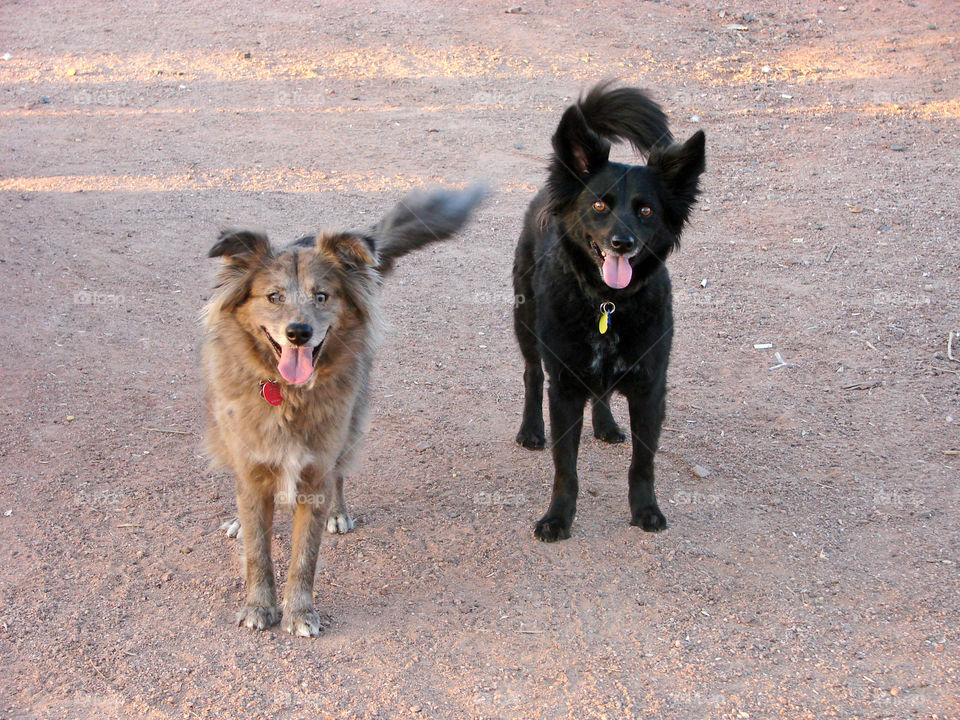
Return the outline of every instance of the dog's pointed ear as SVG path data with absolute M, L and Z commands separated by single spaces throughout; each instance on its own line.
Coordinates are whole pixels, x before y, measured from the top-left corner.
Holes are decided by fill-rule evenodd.
M 249 295 L 251 283 L 255 268 L 265 264 L 272 256 L 272 250 L 265 234 L 248 231 L 227 230 L 220 233 L 217 242 L 208 253 L 208 257 L 222 257 L 225 261 L 219 271 L 217 287 L 218 293 L 217 304 L 221 311 L 231 312 L 244 302 Z
M 317 251 L 330 257 L 339 264 L 349 269 L 353 269 L 377 265 L 377 255 L 374 240 L 370 237 L 362 234 L 348 233 L 340 233 L 332 234 L 324 233 L 317 237 Z
M 575 104 L 565 111 L 552 138 L 552 143 L 555 153 L 555 159 L 572 174 L 581 179 L 593 172 L 608 160 L 611 144 L 588 127 L 579 104 Z
M 671 219 L 677 232 L 686 221 L 699 193 L 699 179 L 705 168 L 705 136 L 703 131 L 697 131 L 686 142 L 655 149 L 651 154 L 647 167 L 658 176 L 669 195 L 670 202 L 665 205 L 673 211 Z
M 208 257 L 222 257 L 229 262 L 242 265 L 248 265 L 255 261 L 268 258 L 271 254 L 271 250 L 268 238 L 265 234 L 250 231 L 234 230 L 226 230 L 221 232 L 216 243 L 208 253 Z

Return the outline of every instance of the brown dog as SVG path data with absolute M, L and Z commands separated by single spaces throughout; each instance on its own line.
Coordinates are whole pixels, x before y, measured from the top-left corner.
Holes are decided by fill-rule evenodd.
M 203 351 L 209 415 L 207 442 L 212 457 L 235 472 L 238 512 L 243 531 L 246 578 L 246 601 L 238 616 L 238 625 L 265 630 L 280 619 L 270 548 L 275 503 L 292 505 L 294 516 L 291 560 L 284 600 L 282 629 L 297 635 L 316 636 L 322 625 L 311 598 L 318 550 L 325 520 L 332 531 L 346 532 L 352 525 L 343 497 L 343 479 L 356 455 L 366 422 L 369 377 L 380 334 L 378 298 L 383 276 L 392 269 L 395 259 L 421 246 L 453 235 L 465 222 L 482 195 L 478 188 L 458 193 L 442 192 L 406 198 L 369 233 L 330 233 L 304 237 L 279 251 L 273 249 L 265 235 L 244 231 L 223 232 L 208 255 L 225 259 L 215 293 L 205 310 L 206 339 Z

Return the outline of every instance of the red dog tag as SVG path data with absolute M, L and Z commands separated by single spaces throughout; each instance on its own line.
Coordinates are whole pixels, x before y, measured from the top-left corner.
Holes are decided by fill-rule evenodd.
M 261 384 L 261 395 L 270 405 L 277 406 L 281 404 L 283 400 L 280 388 L 276 382 L 270 381 Z

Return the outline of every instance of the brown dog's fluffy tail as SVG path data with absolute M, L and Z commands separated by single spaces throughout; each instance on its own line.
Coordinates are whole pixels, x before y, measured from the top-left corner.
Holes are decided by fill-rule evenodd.
M 368 235 L 372 241 L 379 261 L 378 270 L 385 275 L 392 271 L 396 259 L 428 244 L 445 239 L 453 235 L 466 223 L 471 213 L 481 201 L 486 191 L 483 186 L 475 185 L 461 191 L 436 191 L 409 195 L 397 204 Z

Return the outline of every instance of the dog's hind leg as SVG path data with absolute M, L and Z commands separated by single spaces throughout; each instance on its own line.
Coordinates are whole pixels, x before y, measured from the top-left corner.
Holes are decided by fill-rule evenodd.
M 238 501 L 238 512 L 245 531 L 243 537 L 245 558 L 246 594 L 245 604 L 237 616 L 237 624 L 253 629 L 264 630 L 277 622 L 280 616 L 276 601 L 276 589 L 271 554 L 271 542 L 274 508 L 273 485 L 261 467 L 245 472 L 244 477 L 237 477 Z
M 527 313 L 519 306 L 515 311 L 515 317 L 519 318 L 516 322 L 516 332 L 525 363 L 523 378 L 525 395 L 521 426 L 516 438 L 517 443 L 528 449 L 539 450 L 544 448 L 546 444 L 543 414 L 543 393 L 544 375 L 536 337 L 527 322 L 528 318 L 532 319 L 533 313 Z
M 294 511 L 291 558 L 284 598 L 282 629 L 292 634 L 305 637 L 313 637 L 318 635 L 324 624 L 314 607 L 313 598 L 313 588 L 319 548 L 328 507 L 323 491 L 324 485 L 323 478 L 315 468 L 309 467 L 302 472 L 300 489 L 304 491 L 299 493 Z
M 631 513 L 631 525 L 638 526 L 649 532 L 658 532 L 667 528 L 667 521 L 658 506 L 654 488 L 654 457 L 658 446 L 661 427 L 665 414 L 665 390 L 663 385 L 642 394 L 628 393 L 628 397 L 633 445 L 632 461 L 629 471 L 629 502 Z
M 523 377 L 525 394 L 521 426 L 515 441 L 525 448 L 537 450 L 543 449 L 546 445 L 543 416 L 543 393 L 544 375 L 538 341 L 535 331 L 536 321 L 536 307 L 532 284 L 532 268 L 526 268 L 521 255 L 524 244 L 521 240 L 514 269 L 514 329 L 525 364 Z
M 613 444 L 622 443 L 626 440 L 626 436 L 613 417 L 609 404 L 610 392 L 601 397 L 594 399 L 592 405 L 592 420 L 594 437 L 602 441 Z
M 344 479 L 343 475 L 338 473 L 335 478 L 333 489 L 335 493 L 333 504 L 326 520 L 326 531 L 331 534 L 345 534 L 353 530 L 355 526 L 355 522 L 350 514 L 346 505 L 343 488 L 344 484 Z
M 562 390 L 552 374 L 548 395 L 549 397 L 552 450 L 555 474 L 551 502 L 547 512 L 535 525 L 534 534 L 540 541 L 551 542 L 569 538 L 572 524 L 575 515 L 578 491 L 577 459 L 586 400 L 585 390 L 581 388 Z
M 369 397 L 369 377 L 372 363 L 368 358 L 361 367 L 358 376 L 359 390 L 353 406 L 346 442 L 335 464 L 333 480 L 329 489 L 333 496 L 333 502 L 329 504 L 329 513 L 326 519 L 326 531 L 331 534 L 345 534 L 354 529 L 355 523 L 347 507 L 344 494 L 344 478 L 353 467 L 365 434 L 368 415 Z

